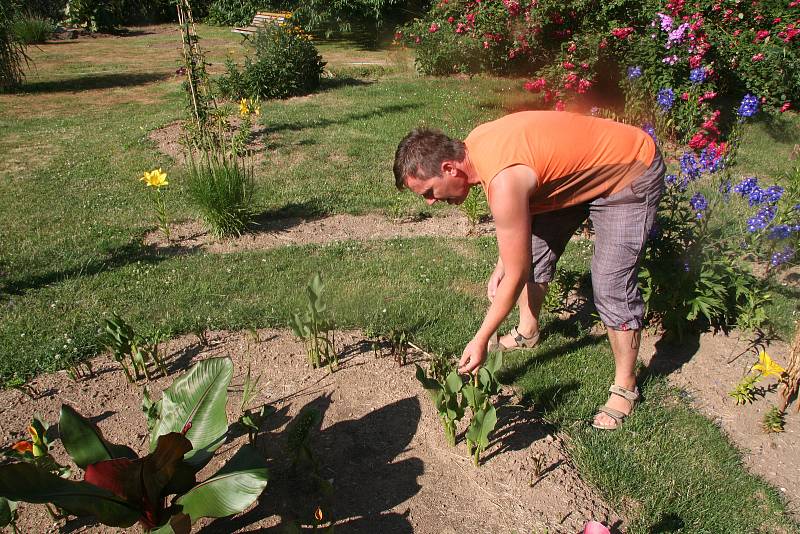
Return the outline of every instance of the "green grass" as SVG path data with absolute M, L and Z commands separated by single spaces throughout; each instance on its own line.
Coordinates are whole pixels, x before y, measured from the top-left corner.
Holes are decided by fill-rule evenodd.
M 183 105 L 173 32 L 116 39 L 80 40 L 67 46 L 43 46 L 26 94 L 0 96 L 0 147 L 12 155 L 0 164 L 0 376 L 3 381 L 62 368 L 71 360 L 97 354 L 96 333 L 104 318 L 117 311 L 135 327 L 161 326 L 177 334 L 191 331 L 198 323 L 210 328 L 286 327 L 291 313 L 304 305 L 302 289 L 316 270 L 322 272 L 333 317 L 340 326 L 409 329 L 424 348 L 457 356 L 477 328 L 486 305 L 482 287 L 493 266 L 496 252 L 493 239 L 399 239 L 368 243 L 352 242 L 225 254 L 159 255 L 141 244 L 143 235 L 156 226 L 145 187 L 137 180 L 143 171 L 162 166 L 171 184 L 164 190 L 172 217 L 179 220 L 195 216 L 187 200 L 187 171 L 156 151 L 146 133 L 181 117 Z M 546 340 L 540 349 L 512 357 L 505 375 L 552 424 L 571 438 L 571 455 L 581 471 L 629 521 L 628 532 L 791 532 L 798 528 L 783 517 L 786 508 L 774 490 L 745 472 L 738 453 L 716 427 L 690 409 L 662 378 L 652 377 L 643 385 L 647 400 L 621 432 L 589 433 L 584 422 L 604 400 L 613 365 L 606 341 L 591 336 L 586 327 L 546 317 Z M 392 216 L 428 210 L 417 198 L 394 191 L 391 164 L 396 142 L 411 128 L 423 123 L 462 137 L 476 124 L 522 106 L 527 98 L 519 80 L 476 77 L 469 80 L 417 78 L 408 74 L 406 60 L 383 51 L 357 49 L 341 41 L 318 44 L 331 69 L 339 72 L 318 95 L 262 104 L 267 157 L 256 170 L 255 209 L 263 214 L 302 215 L 379 212 Z M 788 169 L 789 138 L 777 142 L 766 124 L 748 126 L 740 163 L 742 174 L 776 175 Z M 228 54 L 238 54 L 240 39 L 225 28 L 201 28 L 203 42 L 217 66 Z M 788 330 L 797 307 L 797 294 L 777 287 L 771 315 Z M 589 256 L 584 243 L 570 245 L 564 265 L 585 270 Z M 359 68 L 352 63 L 384 60 L 385 70 Z

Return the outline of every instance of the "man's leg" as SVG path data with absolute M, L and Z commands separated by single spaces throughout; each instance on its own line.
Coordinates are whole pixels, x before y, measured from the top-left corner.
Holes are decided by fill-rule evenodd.
M 520 317 L 517 329 L 520 335 L 529 338 L 539 332 L 539 318 L 541 307 L 545 298 L 548 286 L 548 282 L 536 283 L 531 280 L 524 287 L 517 302 Z M 508 347 L 512 346 L 516 343 L 510 334 L 500 337 L 500 343 L 504 346 Z
M 588 206 L 582 205 L 536 215 L 532 220 L 532 265 L 530 278 L 523 289 L 517 301 L 520 317 L 517 329 L 520 335 L 530 338 L 539 332 L 539 318 L 542 305 L 544 301 L 549 283 L 554 277 L 556 264 L 572 235 L 588 216 Z M 500 338 L 500 343 L 506 347 L 513 347 L 516 343 L 511 335 L 505 335 Z
M 615 362 L 614 385 L 632 391 L 636 388 L 635 368 L 638 356 L 644 313 L 644 303 L 638 285 L 638 267 L 650 229 L 654 221 L 658 203 L 663 192 L 663 176 L 665 167 L 658 153 L 650 168 L 628 188 L 610 197 L 592 202 L 590 206 L 590 217 L 593 222 L 596 234 L 594 255 L 592 261 L 592 277 L 595 305 L 606 327 Z M 605 406 L 628 415 L 632 408 L 631 401 L 617 394 L 611 394 Z M 596 415 L 594 422 L 597 426 L 615 428 L 618 422 L 606 414 L 601 412 Z

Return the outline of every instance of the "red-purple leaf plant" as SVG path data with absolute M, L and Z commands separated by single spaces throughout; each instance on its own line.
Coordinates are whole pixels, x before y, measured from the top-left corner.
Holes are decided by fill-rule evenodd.
M 98 427 L 67 405 L 63 405 L 59 425 L 62 444 L 78 466 L 85 470 L 83 481 L 65 480 L 33 464 L 21 463 L 0 466 L 0 496 L 10 500 L 34 503 L 52 503 L 69 513 L 79 516 L 92 515 L 102 524 L 119 527 L 129 527 L 138 521 L 146 532 L 171 533 L 190 533 L 192 523 L 203 517 L 222 517 L 241 512 L 253 503 L 266 487 L 268 476 L 265 459 L 252 446 L 244 445 L 215 475 L 197 484 L 195 476 L 225 439 L 228 429 L 226 414 L 227 390 L 233 367 L 230 358 L 211 358 L 197 363 L 174 382 L 155 406 L 158 414 L 151 434 L 151 453 L 138 459 L 131 448 L 106 442 Z

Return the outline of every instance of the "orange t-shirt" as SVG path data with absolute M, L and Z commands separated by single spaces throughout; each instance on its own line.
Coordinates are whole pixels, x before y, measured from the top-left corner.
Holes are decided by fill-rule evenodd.
M 533 169 L 538 177 L 538 185 L 530 201 L 531 214 L 547 212 L 591 201 L 620 191 L 648 169 L 655 155 L 655 144 L 650 136 L 639 128 L 605 119 L 566 112 L 552 111 L 527 111 L 512 114 L 478 126 L 465 139 L 469 157 L 477 171 L 487 196 L 492 179 L 502 170 L 512 165 L 523 164 Z

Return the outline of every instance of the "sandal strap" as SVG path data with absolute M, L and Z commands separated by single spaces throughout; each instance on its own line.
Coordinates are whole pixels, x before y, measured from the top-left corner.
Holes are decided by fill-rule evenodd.
M 510 335 L 513 337 L 517 347 L 524 347 L 529 348 L 535 345 L 538 340 L 539 334 L 538 332 L 534 333 L 531 337 L 526 337 L 519 333 L 517 327 L 513 327 L 510 332 Z
M 617 385 L 613 384 L 609 388 L 609 392 L 616 395 L 622 397 L 632 403 L 640 399 L 640 395 L 637 387 L 632 391 Z
M 598 411 L 604 413 L 613 419 L 618 425 L 622 425 L 623 420 L 629 415 L 617 410 L 604 405 L 599 407 Z

